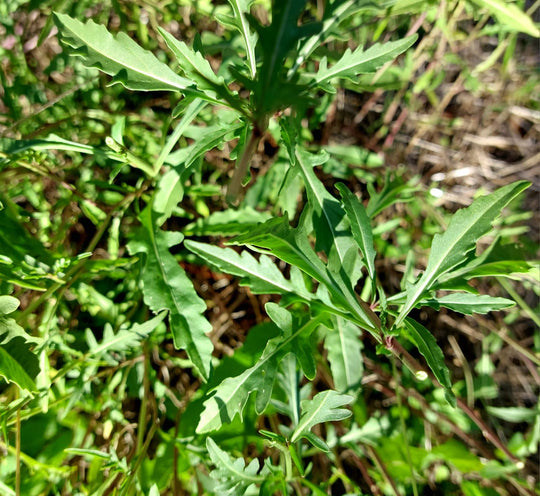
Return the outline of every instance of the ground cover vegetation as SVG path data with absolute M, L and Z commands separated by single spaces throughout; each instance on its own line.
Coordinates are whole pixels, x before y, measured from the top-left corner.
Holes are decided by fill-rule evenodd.
M 538 308 L 538 173 L 540 130 L 539 77 L 535 49 L 540 33 L 534 19 L 538 5 L 491 0 L 277 1 L 80 2 L 15 0 L 0 4 L 0 372 L 0 493 L 7 495 L 353 494 L 402 495 L 414 494 L 523 495 L 538 491 L 540 348 Z

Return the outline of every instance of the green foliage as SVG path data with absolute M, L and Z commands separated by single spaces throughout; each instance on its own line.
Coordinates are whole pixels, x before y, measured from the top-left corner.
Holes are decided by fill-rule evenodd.
M 0 178 L 6 186 L 0 196 L 0 354 L 1 436 L 0 486 L 2 494 L 261 494 L 422 494 L 437 488 L 448 493 L 489 494 L 485 482 L 502 491 L 511 486 L 525 493 L 531 484 L 517 472 L 534 451 L 540 437 L 538 406 L 487 404 L 498 395 L 493 356 L 506 341 L 530 366 L 539 365 L 537 339 L 528 350 L 505 326 L 534 314 L 530 297 L 522 298 L 507 279 L 540 293 L 530 255 L 534 243 L 500 216 L 509 210 L 523 220 L 518 202 L 531 183 L 520 179 L 481 196 L 453 213 L 437 207 L 411 172 L 387 167 L 373 140 L 365 148 L 324 138 L 344 97 L 392 88 L 401 106 L 415 110 L 414 95 L 424 90 L 435 102 L 438 88 L 430 65 L 423 80 L 415 80 L 414 57 L 430 42 L 428 25 L 449 33 L 456 25 L 446 14 L 463 11 L 461 3 L 443 8 L 428 0 L 349 0 L 268 2 L 118 3 L 99 7 L 83 0 L 78 5 L 55 1 L 42 11 L 57 10 L 38 26 L 35 40 L 45 43 L 54 23 L 65 52 L 52 48 L 47 68 L 27 64 L 29 40 L 20 39 L 17 9 L 30 19 L 34 3 L 0 4 L 0 53 L 17 78 L 0 68 L 4 100 L 0 107 Z M 474 367 L 462 361 L 463 374 L 452 373 L 461 357 L 457 339 L 446 344 L 437 314 L 475 317 L 498 311 L 483 328 L 482 355 Z M 538 27 L 513 3 L 472 1 L 495 17 L 498 36 L 517 31 L 538 37 Z M 500 440 L 498 420 L 526 425 L 506 443 Z M 490 276 L 500 278 L 513 300 L 500 296 L 501 288 Z M 388 130 L 373 128 L 370 133 L 383 138 Z M 361 468 L 351 472 L 344 458 Z M 108 76 L 96 79 L 94 68 Z
M 210 323 L 201 315 L 207 307 L 194 290 L 189 279 L 169 251 L 170 247 L 175 245 L 182 241 L 183 237 L 180 233 L 165 232 L 160 230 L 153 219 L 153 211 L 149 205 L 141 214 L 140 218 L 142 225 L 135 238 L 129 242 L 128 247 L 132 254 L 141 253 L 145 254 L 141 276 L 142 288 L 145 302 L 151 310 L 157 313 L 165 310 L 169 310 L 169 322 L 175 346 L 186 350 L 193 364 L 202 376 L 204 380 L 208 379 L 210 372 L 210 359 L 213 347 L 206 335 L 211 329 Z
M 14 383 L 22 389 L 32 392 L 36 391 L 35 379 L 39 371 L 39 365 L 37 357 L 31 350 L 36 339 L 32 338 L 16 322 L 13 318 L 7 316 L 12 313 L 19 307 L 19 301 L 15 298 L 3 294 L 0 298 L 0 376 L 6 380 Z

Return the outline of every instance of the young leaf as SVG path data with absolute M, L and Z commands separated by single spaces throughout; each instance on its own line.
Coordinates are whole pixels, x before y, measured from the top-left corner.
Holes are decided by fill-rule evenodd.
M 505 186 L 490 194 L 476 199 L 470 207 L 459 210 L 453 216 L 444 234 L 438 234 L 434 237 L 426 269 L 418 282 L 407 290 L 407 299 L 396 320 L 395 326 L 399 327 L 412 308 L 419 302 L 425 292 L 431 288 L 438 278 L 468 260 L 468 254 L 475 248 L 477 241 L 491 229 L 492 222 L 497 218 L 501 211 L 509 202 L 530 185 L 528 181 L 521 181 Z
M 333 328 L 329 330 L 325 338 L 324 345 L 327 352 L 335 388 L 338 392 L 342 392 L 359 385 L 363 375 L 362 344 L 359 338 L 361 331 L 355 324 L 341 317 L 333 317 Z
M 375 258 L 376 254 L 373 243 L 373 238 L 371 222 L 362 203 L 350 191 L 343 183 L 337 183 L 336 187 L 342 196 L 344 207 L 350 222 L 351 228 L 354 238 L 357 243 L 364 258 L 364 261 L 368 271 L 369 276 L 372 280 L 375 279 Z
M 232 421 L 237 413 L 242 419 L 242 412 L 249 397 L 253 392 L 257 392 L 255 408 L 258 414 L 262 413 L 269 403 L 279 363 L 289 352 L 301 355 L 302 339 L 308 337 L 320 324 L 324 316 L 320 315 L 303 323 L 296 323 L 289 312 L 270 302 L 266 306 L 269 316 L 275 321 L 282 326 L 283 334 L 269 340 L 260 358 L 255 365 L 235 377 L 228 377 L 214 389 L 214 394 L 203 403 L 205 408 L 201 416 L 196 432 L 203 433 L 218 429 L 223 425 Z
M 342 420 L 352 415 L 351 411 L 339 407 L 350 403 L 354 398 L 348 395 L 344 395 L 332 390 L 328 390 L 317 394 L 312 400 L 306 400 L 301 402 L 303 413 L 298 424 L 291 437 L 289 442 L 294 443 L 302 437 L 306 437 L 310 439 L 309 432 L 314 425 L 321 423 Z M 324 442 L 321 447 L 326 447 L 325 451 L 329 451 Z
M 174 91 L 209 99 L 205 94 L 197 91 L 194 87 L 193 82 L 174 73 L 168 66 L 161 62 L 150 52 L 142 48 L 126 34 L 121 32 L 114 36 L 102 25 L 97 24 L 91 20 L 83 23 L 65 14 L 55 13 L 54 19 L 60 33 L 62 43 L 74 49 L 73 55 L 82 57 L 85 64 L 90 67 L 95 67 L 113 77 L 113 83 L 120 83 L 130 90 L 151 91 Z
M 443 353 L 432 334 L 423 326 L 419 323 L 412 319 L 406 318 L 404 322 L 405 326 L 403 334 L 407 338 L 414 344 L 425 358 L 428 365 L 438 381 L 444 388 L 447 401 L 453 406 L 456 407 L 456 400 L 451 388 L 452 385 L 450 377 L 450 373 L 445 363 Z
M 300 99 L 299 88 L 294 84 L 289 84 L 282 76 L 285 60 L 290 51 L 294 48 L 299 40 L 317 31 L 318 24 L 299 25 L 298 19 L 305 9 L 306 0 L 290 0 L 285 2 L 279 1 L 274 2 L 272 8 L 272 22 L 270 26 L 257 25 L 255 20 L 251 17 L 252 23 L 258 32 L 259 38 L 258 46 L 262 52 L 262 64 L 257 73 L 257 84 L 254 96 L 254 108 L 261 117 L 280 107 L 287 106 L 294 101 L 294 94 L 296 94 L 296 103 Z
M 429 306 L 437 310 L 441 307 L 445 307 L 457 312 L 469 315 L 476 313 L 485 314 L 491 311 L 495 311 L 500 310 L 514 306 L 515 302 L 505 298 L 493 297 L 486 295 L 480 295 L 468 293 L 455 293 L 439 297 L 433 298 L 426 300 L 422 300 L 421 304 Z
M 259 461 L 255 457 L 246 468 L 244 458 L 239 458 L 235 460 L 227 453 L 219 448 L 217 445 L 209 436 L 206 441 L 206 446 L 211 459 L 216 467 L 209 475 L 217 482 L 214 488 L 214 494 L 236 496 L 242 496 L 252 484 L 260 484 L 264 482 L 269 474 L 269 468 L 264 465 L 259 474 Z
M 326 56 L 321 60 L 320 67 L 313 80 L 312 85 L 318 86 L 327 91 L 335 92 L 334 88 L 327 84 L 332 80 L 338 78 L 345 78 L 354 81 L 355 77 L 361 74 L 373 73 L 384 64 L 391 61 L 410 47 L 417 40 L 417 35 L 412 35 L 401 40 L 380 44 L 376 44 L 364 51 L 362 46 L 352 52 L 349 48 L 345 53 L 332 67 L 328 68 Z
M 190 280 L 170 252 L 169 247 L 180 242 L 183 238 L 181 234 L 161 231 L 155 223 L 153 212 L 150 205 L 139 215 L 143 227 L 139 230 L 138 236 L 128 243 L 128 248 L 131 254 L 142 253 L 146 254 L 141 275 L 142 279 L 144 300 L 150 309 L 156 313 L 165 310 L 169 310 L 169 322 L 173 336 L 175 347 L 185 349 L 190 359 L 205 381 L 209 378 L 210 370 L 211 356 L 213 349 L 212 343 L 206 334 L 212 330 L 212 326 L 202 314 L 206 309 L 205 303 L 196 293 Z

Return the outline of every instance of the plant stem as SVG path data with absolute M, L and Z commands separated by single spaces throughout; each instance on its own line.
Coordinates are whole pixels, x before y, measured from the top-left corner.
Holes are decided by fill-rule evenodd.
M 228 203 L 237 203 L 239 194 L 241 193 L 243 179 L 246 175 L 253 156 L 257 149 L 258 144 L 263 134 L 263 132 L 256 124 L 252 129 L 247 143 L 238 161 L 232 178 L 229 184 L 226 199 Z

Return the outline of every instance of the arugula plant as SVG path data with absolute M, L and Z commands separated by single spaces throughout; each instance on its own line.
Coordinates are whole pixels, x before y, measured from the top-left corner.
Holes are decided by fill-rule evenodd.
M 316 171 L 330 163 L 336 150 L 317 150 L 306 141 L 305 117 L 321 95 L 334 95 L 337 80 L 353 83 L 361 75 L 372 74 L 414 45 L 417 35 L 336 54 L 323 50 L 349 16 L 377 9 L 371 2 L 336 0 L 327 3 L 319 21 L 306 20 L 306 1 L 274 2 L 269 23 L 263 23 L 251 12 L 252 1 L 229 0 L 230 11 L 217 16 L 219 23 L 236 34 L 244 53 L 225 59 L 217 72 L 213 69 L 201 44 L 191 47 L 161 28 L 159 32 L 176 61 L 176 71 L 122 33 L 114 34 L 91 20 L 84 23 L 60 12 L 53 16 L 63 44 L 87 66 L 97 68 L 131 91 L 168 91 L 183 97 L 171 114 L 178 122 L 153 161 L 135 155 L 124 142 L 124 122 L 115 123 L 104 149 L 57 138 L 10 144 L 17 153 L 27 149 L 65 149 L 112 161 L 111 184 L 126 165 L 142 176 L 137 187 L 117 203 L 118 210 L 142 197 L 143 207 L 138 216 L 139 225 L 127 246 L 131 263 L 137 266 L 144 303 L 157 317 L 129 328 L 118 324 L 116 333 L 106 326 L 102 342 L 87 332 L 88 352 L 107 363 L 114 362 L 114 354 L 135 347 L 157 329 L 166 316 L 175 348 L 185 350 L 195 373 L 209 385 L 203 387 L 198 423 L 189 436 L 206 436 L 206 449 L 215 468 L 207 487 L 217 494 L 243 494 L 255 485 L 262 494 L 287 493 L 295 483 L 311 488 L 303 459 L 311 448 L 330 454 L 340 441 L 329 442 L 313 430 L 349 418 L 355 390 L 362 379 L 362 333 L 367 333 L 377 352 L 412 369 L 420 379 L 425 374 L 443 388 L 449 405 L 458 405 L 443 353 L 432 333 L 413 316 L 422 306 L 445 307 L 465 314 L 482 313 L 512 307 L 513 301 L 477 294 L 465 280 L 483 275 L 482 270 L 497 254 L 496 241 L 479 257 L 474 250 L 479 240 L 489 233 L 499 214 L 530 185 L 522 180 L 481 197 L 452 216 L 445 231 L 434 236 L 425 268 L 416 279 L 404 276 L 399 294 L 386 294 L 377 272 L 376 228 L 378 215 L 393 204 L 410 199 L 411 189 L 390 175 L 379 192 L 369 183 L 367 202 L 362 201 L 342 182 L 329 192 Z M 267 326 L 253 328 L 254 354 L 231 374 L 213 358 L 212 326 L 205 316 L 206 305 L 172 251 L 182 244 L 200 262 L 236 277 L 255 294 L 279 295 L 279 303 L 266 303 Z M 231 204 L 240 202 L 260 140 L 269 132 L 278 138 L 282 168 L 276 163 L 277 207 L 273 216 L 253 209 L 248 194 L 239 206 L 196 219 L 181 232 L 166 229 L 168 221 L 179 214 L 179 204 L 200 185 L 204 153 L 229 143 L 237 162 L 224 195 Z M 260 431 L 279 452 L 285 472 L 268 458 L 262 468 L 256 459 L 246 466 L 243 458 L 235 459 L 212 440 L 237 420 L 273 410 L 290 419 L 273 431 Z M 35 391 L 36 366 L 23 374 L 25 364 L 47 359 L 38 346 L 33 356 L 29 339 L 7 315 L 17 307 L 10 296 L 1 296 L 0 319 L 6 329 L 0 345 L 5 357 L 0 373 L 23 388 Z M 42 290 L 47 296 L 70 284 L 69 279 L 84 267 L 84 254 L 57 268 L 41 245 L 31 248 L 50 264 L 44 268 L 18 253 L 6 253 L 16 263 L 17 271 L 4 264 L 0 269 L 11 282 Z M 320 362 L 318 344 L 325 348 L 334 389 L 312 394 L 308 382 L 315 380 Z M 529 270 L 529 265 L 516 262 L 485 273 L 503 277 L 510 273 Z M 192 234 L 233 237 L 223 246 L 188 238 Z M 14 335 L 26 342 L 25 357 L 9 356 Z M 96 225 L 105 225 L 113 219 L 89 204 L 87 208 Z M 410 360 L 410 348 L 423 355 L 427 369 Z M 129 491 L 134 475 L 122 467 L 126 480 L 125 491 Z M 289 200 L 304 191 L 305 204 Z M 81 376 L 81 394 L 86 393 L 85 376 Z M 276 259 L 288 265 L 286 277 Z M 49 280 L 37 272 L 40 268 L 50 275 Z M 211 195 L 222 192 L 208 185 Z

